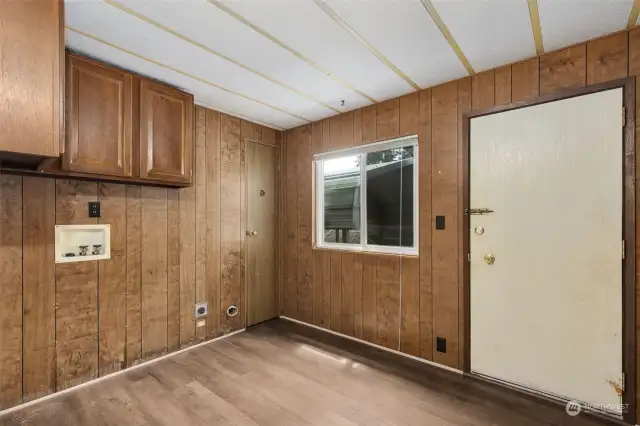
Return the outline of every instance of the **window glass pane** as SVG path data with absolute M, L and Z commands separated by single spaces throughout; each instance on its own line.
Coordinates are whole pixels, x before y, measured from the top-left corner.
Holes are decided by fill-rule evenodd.
M 360 190 L 361 186 L 360 171 L 360 155 L 354 155 L 323 161 L 324 201 L 324 242 L 331 243 L 360 244 Z
M 414 146 L 395 148 L 368 153 L 366 157 L 366 174 L 367 184 L 366 188 L 367 218 L 367 244 L 374 245 L 404 247 L 413 247 L 413 226 L 414 204 L 413 194 L 414 176 Z

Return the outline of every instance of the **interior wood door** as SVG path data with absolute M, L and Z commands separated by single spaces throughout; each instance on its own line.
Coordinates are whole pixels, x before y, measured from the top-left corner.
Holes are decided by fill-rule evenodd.
M 274 147 L 253 142 L 246 141 L 246 171 L 247 223 L 246 240 L 247 256 L 246 275 L 248 307 L 247 318 L 247 327 L 278 316 L 278 210 L 279 190 L 278 181 L 279 150 Z
M 67 100 L 68 106 L 66 147 L 63 155 L 62 168 L 71 171 L 104 175 L 132 177 L 132 93 L 133 75 L 75 55 L 67 55 Z
M 140 178 L 162 181 L 188 183 L 192 181 L 193 135 L 193 96 L 166 86 L 143 79 L 140 88 Z
M 0 0 L 0 151 L 6 151 L 41 156 L 58 157 L 60 152 L 63 111 L 64 38 L 62 0 L 30 1 Z
M 610 404 L 607 409 L 619 413 L 622 409 L 619 394 L 623 379 L 622 303 L 623 175 L 623 89 L 610 90 L 470 119 L 470 208 L 491 208 L 493 213 L 470 216 L 470 368 L 472 372 L 554 396 L 591 404 Z

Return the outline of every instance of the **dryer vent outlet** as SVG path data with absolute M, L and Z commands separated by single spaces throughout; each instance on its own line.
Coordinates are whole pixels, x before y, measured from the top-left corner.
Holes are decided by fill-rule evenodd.
M 206 301 L 202 303 L 196 303 L 195 306 L 195 319 L 199 318 L 206 317 L 208 313 L 208 309 Z

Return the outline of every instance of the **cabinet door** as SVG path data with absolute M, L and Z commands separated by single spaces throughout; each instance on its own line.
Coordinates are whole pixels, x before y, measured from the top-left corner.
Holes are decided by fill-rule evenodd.
M 193 149 L 193 99 L 192 95 L 146 80 L 141 80 L 140 92 L 140 178 L 161 181 L 187 183 L 191 182 Z
M 64 59 L 63 53 L 64 43 L 62 28 L 62 0 L 0 0 L 0 151 L 13 152 L 32 155 L 58 157 L 60 150 L 60 139 L 62 120 L 62 83 Z
M 132 175 L 132 88 L 133 76 L 128 73 L 102 65 L 96 62 L 73 55 L 67 55 L 67 100 L 68 106 L 66 147 L 62 163 L 63 169 L 71 171 L 96 174 L 128 177 Z

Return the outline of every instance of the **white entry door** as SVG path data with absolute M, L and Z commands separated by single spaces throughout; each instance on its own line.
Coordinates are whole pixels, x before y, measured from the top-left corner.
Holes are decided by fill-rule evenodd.
M 617 391 L 622 381 L 622 287 L 623 147 L 622 117 L 623 90 L 620 88 L 470 119 L 470 208 L 489 208 L 493 213 L 470 216 L 470 368 L 472 372 L 552 395 L 591 404 L 621 404 Z

